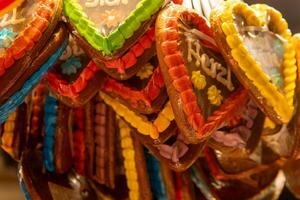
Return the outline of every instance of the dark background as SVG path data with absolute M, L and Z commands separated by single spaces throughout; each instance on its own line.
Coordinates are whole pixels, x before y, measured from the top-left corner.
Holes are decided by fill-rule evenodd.
M 274 7 L 275 8 L 281 12 L 286 20 L 288 21 L 290 29 L 292 30 L 293 34 L 298 33 L 300 33 L 300 0 L 246 0 L 244 1 L 250 4 L 260 3 L 264 3 Z

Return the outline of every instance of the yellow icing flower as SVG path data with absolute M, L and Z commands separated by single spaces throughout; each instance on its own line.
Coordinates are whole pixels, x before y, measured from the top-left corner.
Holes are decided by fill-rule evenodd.
M 193 84 L 196 89 L 201 90 L 205 88 L 206 84 L 206 79 L 204 75 L 202 75 L 200 71 L 193 71 L 192 74 L 192 79 L 191 79 Z
M 142 80 L 145 79 L 149 78 L 152 74 L 153 72 L 154 67 L 149 63 L 146 64 L 146 65 L 142 67 L 136 75 L 138 77 Z
M 211 104 L 218 106 L 220 105 L 223 99 L 222 94 L 221 96 L 221 91 L 217 89 L 217 87 L 213 85 L 214 86 L 209 87 L 207 94 L 209 100 Z

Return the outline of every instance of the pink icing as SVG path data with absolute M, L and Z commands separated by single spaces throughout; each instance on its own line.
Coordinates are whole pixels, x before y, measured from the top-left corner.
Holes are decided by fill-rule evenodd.
M 175 142 L 171 145 L 161 144 L 156 146 L 158 149 L 161 156 L 167 159 L 172 160 L 172 162 L 176 163 L 179 162 L 180 158 L 181 158 L 186 154 L 189 149 L 189 148 L 187 145 L 189 144 L 184 137 L 180 134 L 177 137 Z

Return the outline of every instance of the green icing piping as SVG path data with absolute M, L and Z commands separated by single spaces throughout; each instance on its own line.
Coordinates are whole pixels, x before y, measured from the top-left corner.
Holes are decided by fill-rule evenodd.
M 91 46 L 99 51 L 102 51 L 104 55 L 110 55 L 114 53 L 118 49 L 122 47 L 126 40 L 131 37 L 134 33 L 140 26 L 142 22 L 148 19 L 161 8 L 165 0 L 143 0 L 139 2 L 136 6 L 135 10 L 120 24 L 118 28 L 113 31 L 109 36 L 103 36 L 97 29 L 94 23 L 88 19 L 88 17 L 77 0 L 64 0 L 64 12 L 66 15 L 74 25 L 79 33 L 86 39 Z

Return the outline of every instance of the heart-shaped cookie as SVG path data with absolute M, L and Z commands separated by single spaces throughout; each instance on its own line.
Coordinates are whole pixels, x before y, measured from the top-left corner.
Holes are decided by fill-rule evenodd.
M 98 51 L 99 57 L 105 57 L 106 55 L 111 58 L 118 53 L 118 57 L 124 53 L 135 42 L 134 40 L 143 34 L 152 23 L 156 12 L 164 5 L 165 0 L 135 0 L 131 1 L 125 0 L 104 1 L 100 0 L 66 0 L 64 3 L 64 12 L 70 23 L 82 37 L 89 43 L 92 48 Z
M 227 1 L 216 9 L 212 14 L 211 21 L 216 41 L 220 48 L 228 64 L 240 81 L 250 92 L 259 106 L 271 120 L 278 124 L 288 123 L 292 116 L 294 108 L 294 94 L 296 75 L 296 63 L 294 47 L 290 39 L 291 33 L 286 22 L 278 11 L 266 5 L 258 5 L 251 7 L 245 3 L 236 1 Z
M 41 49 L 45 47 L 57 24 L 62 8 L 62 1 L 56 1 L 52 0 L 44 1 L 36 1 L 26 0 L 21 4 L 10 12 L 0 18 L 0 39 L 1 43 L 0 48 L 0 74 L 1 78 L 0 82 L 1 86 L 0 95 L 1 96 L 0 103 L 2 104 L 13 92 L 13 88 L 17 87 L 18 90 L 23 84 L 35 71 L 39 69 L 40 65 L 47 60 L 48 57 L 43 57 L 38 65 L 34 61 L 39 57 Z
M 271 135 L 266 134 L 262 137 L 263 141 L 279 155 L 288 158 L 295 159 L 299 159 L 300 153 L 299 155 L 300 148 L 299 150 L 300 138 L 300 132 L 299 127 L 300 121 L 300 108 L 299 104 L 300 96 L 299 97 L 300 91 L 300 81 L 299 77 L 300 77 L 299 71 L 300 67 L 300 35 L 295 35 L 292 39 L 292 41 L 295 45 L 296 48 L 297 62 L 298 71 L 297 76 L 295 94 L 296 98 L 295 99 L 296 102 L 295 113 L 288 125 L 283 125 L 276 133 Z
M 214 131 L 234 117 L 236 113 L 239 113 L 241 108 L 235 105 L 242 104 L 246 100 L 247 92 L 243 89 L 238 89 L 239 85 L 232 74 L 230 70 L 225 64 L 222 58 L 218 53 L 218 48 L 212 36 L 212 31 L 209 27 L 207 21 L 196 13 L 179 6 L 172 5 L 161 12 L 156 23 L 157 51 L 160 65 L 164 78 L 167 90 L 174 112 L 176 121 L 181 133 L 185 136 L 187 140 L 193 143 L 198 143 L 208 138 Z
M 88 102 L 97 92 L 101 87 L 103 83 L 104 79 L 104 73 L 100 69 L 94 62 L 90 60 L 82 50 L 76 43 L 70 35 L 68 46 L 63 54 L 58 61 L 54 66 L 47 74 L 45 79 L 47 84 L 49 88 L 58 99 L 64 103 L 71 107 L 78 107 L 82 106 Z
M 38 71 L 34 71 L 28 77 L 25 72 L 25 75 L 18 79 L 18 80 L 8 92 L 2 96 L 0 95 L 3 101 L 0 105 L 0 124 L 4 122 L 7 118 L 9 114 L 13 112 L 16 108 L 18 106 L 23 102 L 25 98 L 28 94 L 39 82 L 42 77 L 46 72 L 56 61 L 60 57 L 64 50 L 67 45 L 67 37 L 64 26 L 58 26 L 55 32 L 52 36 L 49 41 L 49 45 L 40 51 L 38 51 L 39 55 L 37 59 L 36 59 L 29 65 L 31 70 L 35 69 Z M 23 67 L 22 70 L 20 70 L 17 66 L 16 70 L 18 71 L 23 71 Z M 1 79 L 0 81 L 6 81 L 6 79 Z M 6 74 L 13 75 L 8 73 Z M 14 67 L 11 69 L 15 69 Z
M 148 62 L 151 58 L 155 56 L 156 52 L 155 47 L 155 27 L 153 26 L 147 30 L 129 49 L 122 54 L 117 57 L 108 60 L 104 60 L 98 56 L 98 51 L 90 47 L 89 43 L 79 36 L 76 32 L 72 31 L 72 33 L 75 38 L 77 42 L 85 51 L 96 63 L 100 68 L 108 74 L 115 79 L 120 80 L 126 80 L 130 78 L 136 74 L 139 70 L 141 66 Z
M 131 108 L 139 113 L 145 114 L 158 113 L 166 102 L 167 96 L 165 89 L 164 81 L 159 67 L 154 68 L 152 64 L 148 63 L 140 69 L 136 76 L 129 80 L 125 82 L 119 82 L 113 79 L 108 78 L 103 85 L 102 91 L 114 98 L 118 99 L 121 103 Z

